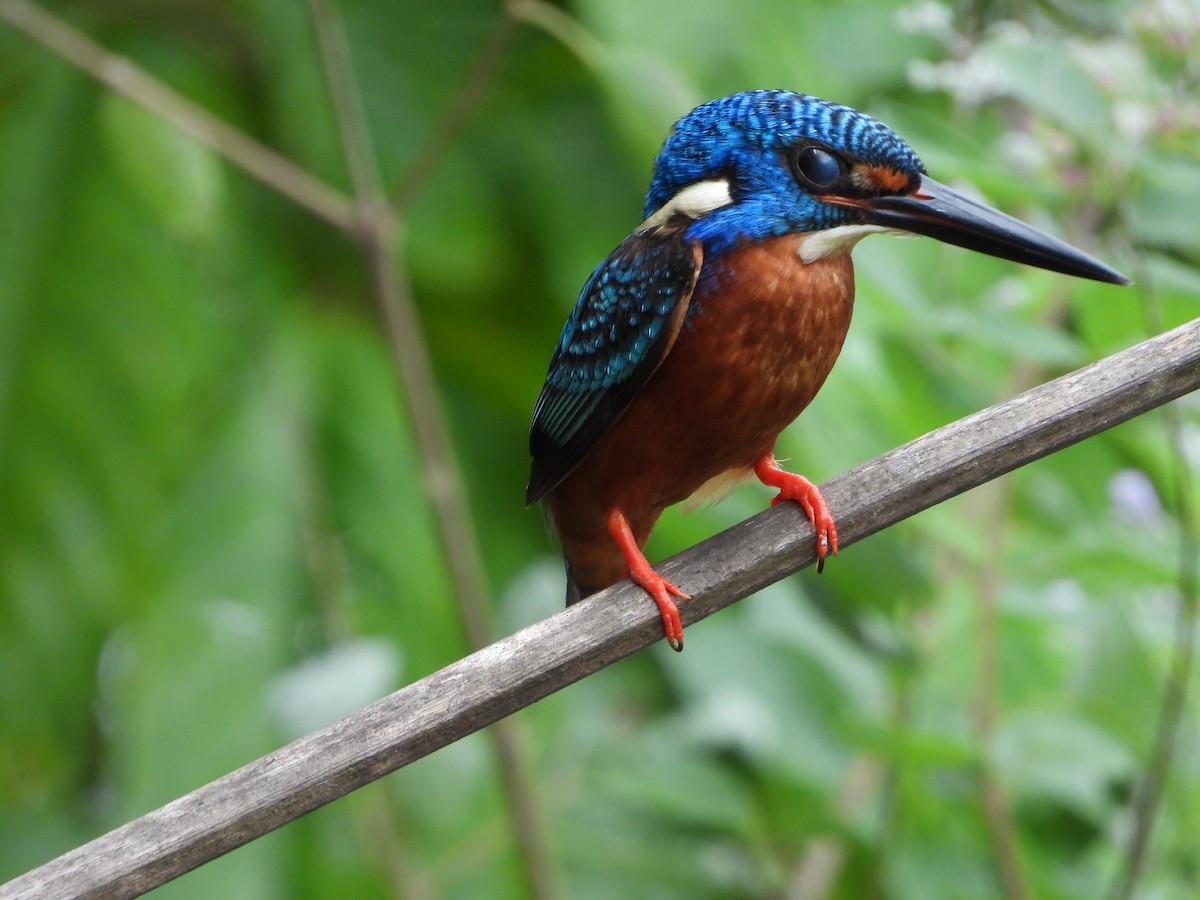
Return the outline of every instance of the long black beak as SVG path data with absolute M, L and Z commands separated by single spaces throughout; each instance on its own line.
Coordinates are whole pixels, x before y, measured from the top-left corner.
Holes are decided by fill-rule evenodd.
M 941 241 L 990 255 L 1057 272 L 1115 284 L 1130 284 L 1130 279 L 1098 260 L 1062 241 L 947 187 L 926 176 L 921 176 L 919 187 L 911 194 L 886 196 L 846 202 L 860 209 L 866 222 L 932 237 Z

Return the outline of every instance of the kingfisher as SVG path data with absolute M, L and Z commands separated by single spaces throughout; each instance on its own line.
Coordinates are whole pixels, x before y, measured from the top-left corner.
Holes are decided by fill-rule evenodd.
M 566 559 L 568 605 L 629 577 L 648 592 L 660 609 L 666 641 L 678 651 L 684 642 L 677 602 L 690 596 L 653 569 L 642 550 L 662 510 L 713 485 L 734 483 L 751 473 L 778 493 L 771 503 L 799 502 L 815 530 L 818 567 L 838 551 L 837 523 L 815 484 L 782 468 L 773 454 L 777 437 L 809 404 L 829 375 L 848 331 L 855 296 L 851 249 L 866 235 L 888 232 L 921 235 L 1004 259 L 1103 282 L 1126 285 L 1128 278 L 1080 250 L 931 179 L 915 151 L 886 125 L 854 109 L 783 89 L 737 93 L 699 106 L 676 122 L 658 154 L 639 225 L 592 271 L 561 333 L 533 413 L 528 441 L 532 462 L 525 503 L 542 501 Z

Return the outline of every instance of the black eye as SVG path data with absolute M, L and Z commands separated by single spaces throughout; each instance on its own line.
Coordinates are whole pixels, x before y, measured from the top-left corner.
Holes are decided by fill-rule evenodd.
M 830 188 L 842 174 L 842 164 L 834 154 L 817 146 L 809 146 L 800 150 L 795 159 L 796 170 L 801 180 L 811 187 L 818 189 Z

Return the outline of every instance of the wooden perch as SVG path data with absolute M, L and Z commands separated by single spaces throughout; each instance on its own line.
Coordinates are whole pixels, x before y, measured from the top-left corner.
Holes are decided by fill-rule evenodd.
M 468 656 L 330 726 L 298 740 L 1 886 L 0 898 L 131 897 L 151 889 L 487 725 L 662 638 L 660 614 L 641 590 L 625 582 Z M 836 518 L 843 548 L 943 500 L 1200 387 L 1200 323 L 1199 319 L 933 432 L 826 482 L 821 489 Z M 814 561 L 813 531 L 795 504 L 781 504 L 666 561 L 660 570 L 695 598 L 680 606 L 684 624 L 699 620 Z

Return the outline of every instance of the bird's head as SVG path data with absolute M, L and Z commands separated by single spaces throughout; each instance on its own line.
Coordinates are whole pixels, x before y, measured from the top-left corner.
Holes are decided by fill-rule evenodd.
M 848 249 L 866 234 L 883 231 L 911 232 L 991 255 L 1060 272 L 1113 283 L 1129 283 L 1123 275 L 1069 245 L 932 180 L 913 149 L 886 125 L 854 110 L 799 93 L 784 91 L 750 91 L 711 101 L 690 112 L 675 125 L 658 156 L 645 203 L 643 229 L 663 224 L 679 216 L 691 220 L 687 234 L 717 253 L 741 243 L 796 233 L 810 234 L 801 246 L 801 257 L 810 262 L 832 251 Z

